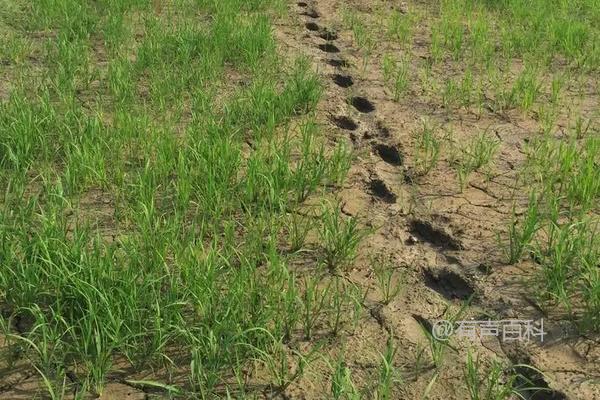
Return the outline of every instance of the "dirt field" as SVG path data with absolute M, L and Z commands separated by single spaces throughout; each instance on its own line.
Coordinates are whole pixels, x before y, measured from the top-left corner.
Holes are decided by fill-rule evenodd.
M 410 399 L 600 399 L 600 127 L 599 122 L 600 6 L 596 0 L 549 3 L 538 1 L 259 1 L 104 1 L 78 8 L 76 1 L 45 1 L 38 7 L 14 0 L 1 0 L 2 32 L 9 39 L 0 56 L 0 181 L 7 188 L 0 204 L 0 297 L 1 323 L 0 399 L 59 398 L 143 399 L 154 398 Z M 445 320 L 453 328 L 478 325 L 471 338 L 456 330 L 449 338 L 439 336 Z M 519 325 L 520 339 L 506 334 L 510 325 Z

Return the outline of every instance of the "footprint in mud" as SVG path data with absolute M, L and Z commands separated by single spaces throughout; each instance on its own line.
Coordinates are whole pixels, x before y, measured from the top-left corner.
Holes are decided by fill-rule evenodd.
M 369 113 L 374 111 L 375 107 L 373 103 L 367 99 L 363 97 L 352 97 L 350 100 L 350 104 L 360 112 L 363 113 Z
M 336 32 L 326 29 L 320 33 L 319 36 L 321 38 L 325 40 L 330 41 L 337 40 L 338 38 L 338 36 Z
M 352 77 L 348 75 L 334 74 L 332 77 L 333 82 L 338 86 L 342 87 L 343 88 L 347 88 L 353 85 L 354 83 Z
M 458 273 L 447 268 L 439 271 L 435 271 L 431 269 L 427 269 L 424 274 L 425 285 L 449 300 L 467 300 L 476 292 L 468 281 Z
M 372 179 L 369 184 L 369 187 L 372 194 L 377 197 L 384 201 L 384 202 L 392 204 L 396 202 L 397 198 L 396 194 L 392 192 L 392 191 L 385 182 L 380 179 Z
M 307 22 L 305 25 L 306 29 L 310 31 L 319 31 L 320 29 L 319 25 L 313 22 Z
M 399 166 L 403 164 L 403 156 L 395 146 L 387 145 L 382 143 L 374 144 L 374 149 L 381 159 L 387 163 L 395 166 Z
M 309 9 L 305 11 L 301 14 L 312 18 L 319 18 L 320 16 L 320 15 L 316 10 L 312 9 Z
M 339 53 L 340 51 L 340 49 L 338 47 L 331 43 L 324 43 L 326 44 L 322 44 L 318 45 L 319 49 L 325 52 L 330 53 Z
M 355 131 L 358 127 L 358 124 L 351 119 L 351 118 L 344 116 L 333 116 L 335 117 L 331 117 L 331 121 L 338 127 L 345 130 Z
M 330 59 L 326 61 L 327 64 L 334 67 L 342 68 L 346 68 L 350 67 L 350 63 L 342 59 Z
M 446 232 L 443 228 L 435 226 L 430 222 L 424 220 L 416 219 L 411 222 L 410 231 L 422 240 L 438 247 L 454 250 L 462 250 L 463 247 L 459 240 L 453 237 L 450 233 Z

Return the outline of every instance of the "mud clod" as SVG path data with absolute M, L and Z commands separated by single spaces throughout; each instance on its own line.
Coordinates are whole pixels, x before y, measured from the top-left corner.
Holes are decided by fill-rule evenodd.
M 377 129 L 378 135 L 382 137 L 387 138 L 391 136 L 390 131 L 390 129 L 384 125 L 385 124 L 381 121 L 377 121 L 376 125 Z
M 351 119 L 351 118 L 344 116 L 339 116 L 335 117 L 332 117 L 331 120 L 336 126 L 342 129 L 353 131 L 357 129 L 358 129 L 358 124 Z
M 333 82 L 337 85 L 343 88 L 347 88 L 353 85 L 354 83 L 352 77 L 348 75 L 334 74 L 332 77 Z
M 336 32 L 329 30 L 325 29 L 327 30 L 325 30 L 319 34 L 319 37 L 323 39 L 328 41 L 337 40 L 338 38 L 338 36 Z
M 303 15 L 313 18 L 319 18 L 320 16 L 320 15 L 316 10 L 312 9 L 309 9 L 304 12 L 303 11 Z
M 386 144 L 379 143 L 379 144 L 374 145 L 374 149 L 381 159 L 390 164 L 395 166 L 399 166 L 403 164 L 403 156 L 395 146 L 386 145 Z
M 369 187 L 373 195 L 379 198 L 385 202 L 391 204 L 396 202 L 397 198 L 396 194 L 393 193 L 391 189 L 387 186 L 385 182 L 380 179 L 374 179 L 370 181 Z
M 450 269 L 445 269 L 437 271 L 430 269 L 425 271 L 424 277 L 426 286 L 435 291 L 444 297 L 449 300 L 468 300 L 475 292 L 473 288 L 466 279 L 456 272 Z
M 319 25 L 313 22 L 307 22 L 305 25 L 306 29 L 310 31 L 319 31 L 320 29 Z
M 358 110 L 359 112 L 364 113 L 369 113 L 374 111 L 375 107 L 373 103 L 367 99 L 363 97 L 354 97 L 350 100 L 350 104 Z
M 412 316 L 420 326 L 426 330 L 431 334 L 433 331 L 433 326 L 431 322 L 427 319 L 417 314 L 412 314 Z
M 326 61 L 327 64 L 331 66 L 341 68 L 345 68 L 350 67 L 350 64 L 346 61 L 342 59 L 330 59 Z
M 463 247 L 459 240 L 453 237 L 451 233 L 446 232 L 446 230 L 441 227 L 435 226 L 430 222 L 424 220 L 416 219 L 411 222 L 411 233 L 417 235 L 420 239 L 429 243 L 435 246 L 455 250 L 461 250 Z
M 324 43 L 326 44 L 322 44 L 318 45 L 319 49 L 325 52 L 330 53 L 339 53 L 340 51 L 340 49 L 338 47 L 331 43 Z
M 409 168 L 406 168 L 403 175 L 404 180 L 403 178 L 405 184 L 411 185 L 415 183 L 417 178 L 416 174 L 413 169 Z

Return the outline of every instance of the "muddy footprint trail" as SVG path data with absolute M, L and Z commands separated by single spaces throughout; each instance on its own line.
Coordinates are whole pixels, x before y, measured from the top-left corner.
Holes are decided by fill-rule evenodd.
M 357 217 L 373 233 L 365 239 L 353 268 L 345 273 L 348 279 L 369 291 L 364 305 L 370 310 L 355 334 L 345 339 L 346 361 L 357 383 L 371 380 L 378 364 L 378 354 L 384 350 L 388 337 L 392 335 L 398 346 L 395 363 L 400 366 L 406 378 L 398 398 L 420 398 L 427 389 L 436 398 L 462 399 L 464 361 L 469 350 L 476 352 L 486 363 L 497 358 L 514 364 L 527 363 L 548 374 L 544 376 L 525 370 L 520 371 L 540 387 L 546 388 L 541 399 L 586 398 L 597 393 L 588 378 L 595 371 L 571 350 L 574 345 L 584 349 L 594 344 L 563 341 L 556 347 L 528 343 L 502 342 L 496 337 L 456 341 L 446 355 L 445 367 L 440 370 L 433 389 L 429 387 L 434 372 L 413 373 L 428 343 L 423 331 L 440 319 L 450 319 L 452 313 L 468 302 L 461 319 L 526 319 L 537 321 L 545 315 L 523 297 L 519 279 L 510 280 L 489 270 L 499 257 L 496 226 L 501 216 L 511 205 L 498 194 L 510 186 L 510 176 L 501 176 L 490 184 L 491 188 L 481 188 L 475 183 L 462 193 L 456 193 L 443 175 L 423 178 L 416 175 L 409 161 L 414 158 L 414 139 L 409 132 L 421 122 L 422 106 L 405 107 L 393 102 L 382 86 L 381 72 L 376 65 L 367 75 L 361 71 L 359 50 L 354 46 L 351 32 L 341 29 L 339 11 L 345 3 L 341 1 L 305 1 L 296 4 L 297 19 L 280 26 L 276 34 L 286 51 L 306 55 L 311 59 L 324 84 L 325 95 L 318 107 L 318 120 L 330 143 L 344 142 L 353 147 L 355 156 L 347 182 L 339 194 L 344 215 Z M 381 304 L 376 290 L 374 264 L 382 260 L 393 263 L 397 272 L 393 279 L 401 279 L 405 288 L 402 295 L 388 304 Z M 304 380 L 290 387 L 290 395 L 301 393 L 302 398 L 319 398 L 317 392 L 309 393 L 301 389 L 304 384 L 317 389 Z M 564 339 L 563 326 L 549 324 L 550 339 Z M 333 344 L 323 350 L 334 358 L 340 349 Z M 570 384 L 577 381 L 585 383 L 579 386 Z

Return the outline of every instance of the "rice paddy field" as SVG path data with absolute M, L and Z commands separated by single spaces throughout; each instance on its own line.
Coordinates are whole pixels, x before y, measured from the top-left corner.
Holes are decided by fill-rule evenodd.
M 296 399 L 377 400 L 416 399 L 525 400 L 600 399 L 600 0 L 0 0 L 0 399 Z M 517 337 L 507 337 L 506 320 L 527 324 Z M 439 336 L 443 327 L 462 327 Z

